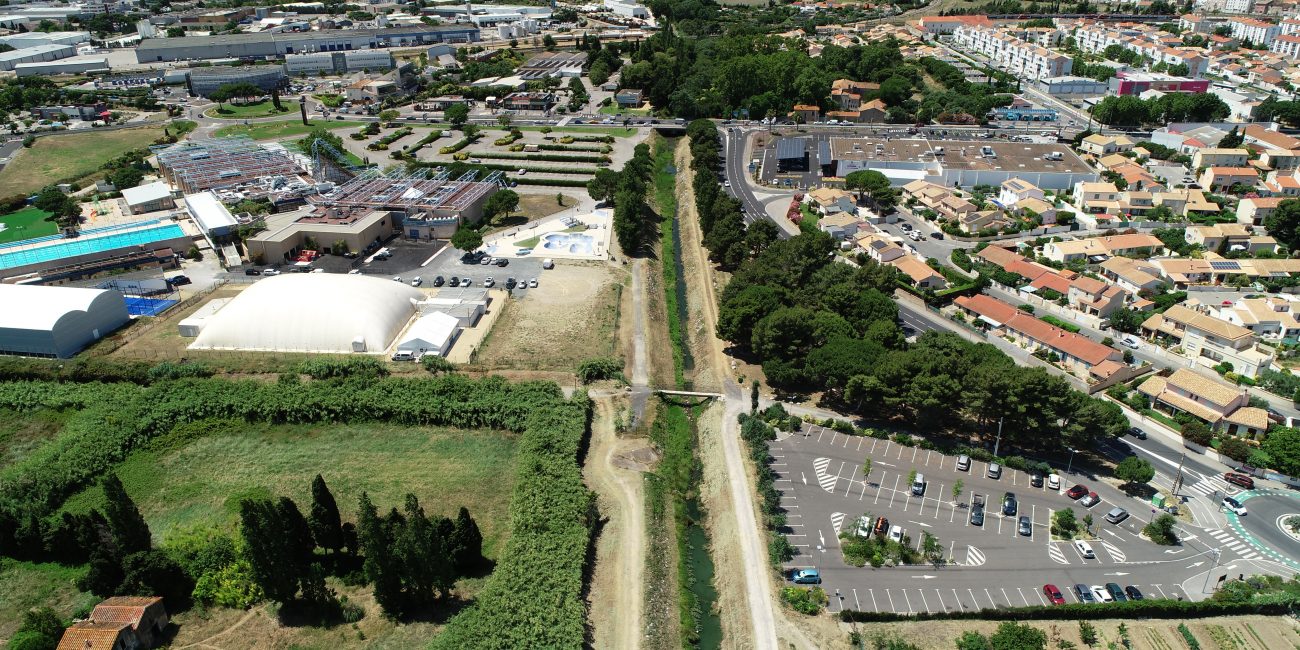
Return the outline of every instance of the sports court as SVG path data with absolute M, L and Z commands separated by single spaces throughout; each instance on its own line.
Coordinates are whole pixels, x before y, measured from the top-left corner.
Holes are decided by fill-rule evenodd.
M 157 316 L 173 306 L 179 302 L 178 300 L 153 298 L 138 296 L 124 296 L 126 306 L 129 314 L 133 316 Z

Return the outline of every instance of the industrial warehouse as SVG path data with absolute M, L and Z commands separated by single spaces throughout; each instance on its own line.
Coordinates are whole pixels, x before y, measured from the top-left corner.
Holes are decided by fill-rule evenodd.
M 129 316 L 124 296 L 115 290 L 0 284 L 0 303 L 6 307 L 0 311 L 0 355 L 14 355 L 55 358 L 70 358 L 89 344 L 112 333 L 128 322 Z
M 326 30 L 307 32 L 269 32 L 242 34 L 144 39 L 135 52 L 138 63 L 234 58 L 263 58 L 305 53 L 378 49 L 388 47 L 408 47 L 440 43 L 469 43 L 480 41 L 480 31 L 476 26 L 460 25 L 419 26 L 382 29 Z

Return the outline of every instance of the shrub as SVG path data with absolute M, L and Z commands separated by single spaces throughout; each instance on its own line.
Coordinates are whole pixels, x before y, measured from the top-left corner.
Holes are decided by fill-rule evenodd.
M 389 372 L 383 364 L 375 358 L 369 357 L 349 356 L 351 357 L 319 357 L 300 363 L 297 369 L 300 373 L 305 374 L 315 379 L 329 379 L 353 377 L 370 377 L 375 378 L 387 376 Z
M 1176 519 L 1168 513 L 1164 513 L 1159 515 L 1144 527 L 1142 531 L 1154 544 L 1169 546 L 1178 544 L 1179 540 L 1175 529 Z
M 171 380 L 189 377 L 210 377 L 215 372 L 205 364 L 192 362 L 183 362 L 177 363 L 163 362 L 156 365 L 150 369 L 148 375 L 151 382 L 166 380 Z
M 819 614 L 822 608 L 828 604 L 829 598 L 821 587 L 784 587 L 781 592 L 782 600 L 788 604 L 797 611 L 810 616 Z
M 1181 619 L 1244 615 L 1285 615 L 1300 602 L 1300 598 L 1287 596 L 1278 602 L 1225 603 L 1212 601 L 1181 601 L 1166 599 L 1156 599 L 1107 604 L 1104 608 L 1093 604 L 1072 603 L 1056 606 L 1041 606 L 938 612 L 920 612 L 913 614 L 899 614 L 887 611 L 871 612 L 844 610 L 839 613 L 840 621 L 873 622 L 920 621 L 935 620 L 994 620 L 998 621 L 1061 620 L 1089 620 L 1112 619 L 1134 620 L 1140 618 Z
M 421 359 L 421 364 L 425 370 L 433 374 L 447 373 L 455 371 L 455 365 L 444 357 L 434 354 L 426 354 Z
M 622 376 L 623 364 L 622 360 L 613 358 L 598 358 L 585 361 L 577 369 L 577 376 L 585 385 L 594 381 L 618 378 Z
M 1182 425 L 1181 430 L 1182 436 L 1188 441 L 1203 446 L 1208 446 L 1211 442 L 1212 438 L 1212 434 L 1208 427 L 1199 421 L 1190 421 Z
M 1253 448 L 1241 438 L 1235 436 L 1222 437 L 1218 451 L 1221 454 L 1239 462 L 1246 462 Z

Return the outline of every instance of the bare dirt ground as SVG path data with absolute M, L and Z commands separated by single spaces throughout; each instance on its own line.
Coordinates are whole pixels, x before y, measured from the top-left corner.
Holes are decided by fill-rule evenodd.
M 1187 627 L 1204 650 L 1259 650 L 1288 649 L 1300 646 L 1300 634 L 1295 621 L 1285 617 L 1248 616 L 1201 619 L 1186 622 Z M 856 627 L 870 646 L 874 638 L 900 638 L 925 650 L 948 650 L 954 647 L 954 641 L 963 631 L 972 630 L 987 635 L 995 631 L 999 623 L 984 621 L 928 621 L 915 623 L 861 624 Z M 1179 620 L 1103 620 L 1091 622 L 1097 632 L 1099 642 L 1091 647 L 1123 647 L 1118 625 L 1126 625 L 1133 650 L 1185 650 L 1188 646 L 1177 629 Z M 1079 623 L 1072 621 L 1037 621 L 1029 623 L 1048 634 L 1048 648 L 1057 648 L 1060 641 L 1066 641 L 1079 648 L 1089 647 L 1081 641 Z M 822 647 L 848 648 L 848 633 L 852 628 L 846 624 L 833 623 L 842 629 L 832 645 L 818 645 Z
M 683 269 L 687 288 L 687 311 L 689 318 L 683 333 L 694 358 L 693 382 L 696 390 L 720 391 L 724 368 L 718 366 L 719 360 L 711 352 L 714 331 L 712 323 L 716 322 L 716 303 L 714 298 L 728 279 L 708 272 L 712 266 L 702 245 L 703 236 L 699 224 L 690 174 L 683 172 L 676 185 L 676 196 L 678 204 L 679 226 L 681 232 Z M 688 139 L 684 138 L 679 142 L 675 158 L 676 168 L 689 171 L 690 155 Z
M 596 549 L 596 558 L 589 598 L 590 619 L 594 632 L 594 647 L 640 649 L 643 639 L 643 575 L 646 553 L 645 507 L 643 469 L 647 469 L 654 453 L 646 454 L 651 445 L 644 438 L 622 437 L 616 431 L 615 420 L 626 407 L 626 400 L 614 397 L 596 397 L 596 412 L 587 464 L 584 470 L 586 483 L 598 494 L 598 507 L 602 515 L 602 524 Z
M 545 272 L 542 285 L 529 291 L 523 299 L 509 301 L 502 309 L 493 331 L 487 336 L 468 370 L 552 370 L 572 373 L 582 361 L 596 357 L 620 356 L 614 327 L 619 316 L 620 295 L 628 275 L 604 262 L 557 261 L 555 269 Z

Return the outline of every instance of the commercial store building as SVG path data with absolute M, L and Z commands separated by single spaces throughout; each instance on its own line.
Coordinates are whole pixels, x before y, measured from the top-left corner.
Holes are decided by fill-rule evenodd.
M 0 71 L 13 71 L 17 65 L 27 63 L 49 62 L 74 56 L 76 52 L 76 48 L 70 45 L 56 44 L 46 44 L 0 53 Z
M 284 65 L 260 65 L 258 66 L 218 66 L 195 68 L 190 71 L 189 80 L 189 88 L 193 94 L 203 97 L 209 97 L 223 85 L 238 83 L 250 83 L 267 92 L 280 88 L 287 84 L 288 78 Z
M 21 63 L 14 66 L 14 71 L 18 77 L 45 76 L 68 74 L 78 74 L 90 72 L 108 71 L 110 68 L 107 57 L 93 56 L 74 57 L 53 61 L 26 63 Z
M 129 318 L 124 297 L 120 292 L 108 290 L 28 285 L 0 284 L 0 301 L 5 307 L 0 313 L 0 355 L 11 355 L 56 358 L 69 358 L 91 343 L 113 332 L 128 322 Z
M 923 180 L 945 187 L 988 185 L 998 186 L 1010 178 L 1019 178 L 1042 189 L 1067 189 L 1080 181 L 1095 181 L 1098 174 L 1066 146 L 1057 144 L 911 139 L 885 140 L 869 138 L 830 138 L 828 159 L 833 163 L 834 175 L 841 178 L 854 171 L 873 169 L 889 177 L 895 185 L 904 185 L 915 180 Z
M 383 71 L 392 69 L 395 64 L 391 53 L 385 50 L 358 50 L 342 52 L 321 52 L 285 55 L 285 68 L 290 75 L 304 72 L 312 73 L 325 71 L 339 73 L 368 70 L 373 71 Z

